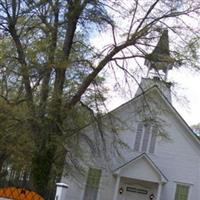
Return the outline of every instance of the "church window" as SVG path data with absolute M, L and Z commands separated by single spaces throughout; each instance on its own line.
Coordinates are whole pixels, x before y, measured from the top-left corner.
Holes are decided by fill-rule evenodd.
M 156 137 L 157 131 L 158 133 L 158 128 L 155 126 L 153 126 L 151 132 L 151 138 L 149 146 L 149 151 L 150 153 L 154 153 L 155 149 Z
M 152 126 L 151 124 L 145 123 L 139 123 L 137 127 L 135 141 L 134 147 L 134 151 L 138 151 L 145 152 L 154 153 L 155 149 L 156 140 L 157 128 L 156 126 Z
M 150 128 L 151 128 L 149 124 L 146 124 L 144 127 L 144 132 L 142 146 L 142 152 L 146 152 L 147 150 L 149 140 L 150 132 Z
M 190 186 L 186 185 L 177 184 L 176 189 L 175 200 L 188 200 L 189 187 Z
M 139 151 L 140 149 L 140 145 L 142 137 L 143 129 L 143 123 L 139 123 L 137 127 L 136 136 L 135 140 L 134 151 Z
M 99 186 L 101 175 L 101 170 L 99 169 L 93 168 L 89 168 L 86 184 L 84 196 L 84 198 L 82 199 L 87 200 L 96 200 L 97 198 L 97 197 Z

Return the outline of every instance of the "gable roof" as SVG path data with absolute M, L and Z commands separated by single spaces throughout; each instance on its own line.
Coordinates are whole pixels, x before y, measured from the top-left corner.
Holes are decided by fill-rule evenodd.
M 196 137 L 194 132 L 193 131 L 187 123 L 178 112 L 172 104 L 163 93 L 159 88 L 157 85 L 154 85 L 145 90 L 141 93 L 130 100 L 122 104 L 116 108 L 101 117 L 103 118 L 117 111 L 121 109 L 128 104 L 129 104 L 141 98 L 145 95 L 146 95 L 154 90 L 157 91 L 160 96 L 164 101 L 169 108 L 175 115 L 177 118 L 181 123 L 187 130 L 188 135 L 195 141 L 199 148 L 200 148 L 200 140 Z M 80 129 L 81 130 L 82 130 L 87 127 L 94 123 L 89 123 L 89 124 Z
M 187 123 L 182 117 L 171 103 L 159 88 L 157 85 L 153 85 L 153 86 L 144 91 L 140 94 L 132 99 L 130 101 L 126 102 L 118 107 L 112 111 L 110 112 L 118 111 L 116 110 L 120 109 L 126 105 L 137 100 L 145 95 L 146 95 L 154 90 L 157 91 L 157 92 L 164 101 L 170 110 L 174 113 L 177 118 L 181 123 L 187 130 L 188 135 L 198 144 L 198 145 L 200 149 L 200 143 L 199 139 L 195 136 L 195 134 L 188 124 Z
M 159 91 L 158 92 L 164 100 L 169 107 L 174 113 L 179 120 L 184 126 L 188 131 L 187 133 L 189 133 L 189 134 L 198 144 L 200 148 L 200 143 L 199 139 L 195 136 L 195 134 L 191 128 L 179 113 L 176 109 L 167 98 L 157 86 L 156 85 L 151 88 L 155 88 Z
M 161 181 L 164 183 L 165 183 L 169 180 L 167 178 L 163 173 L 152 160 L 146 153 L 143 153 L 138 156 L 130 160 L 119 167 L 113 170 L 113 173 L 116 174 L 120 173 L 120 170 L 124 168 L 125 168 L 131 164 L 133 164 L 137 162 L 139 160 L 143 158 L 148 162 L 157 174 L 161 177 Z

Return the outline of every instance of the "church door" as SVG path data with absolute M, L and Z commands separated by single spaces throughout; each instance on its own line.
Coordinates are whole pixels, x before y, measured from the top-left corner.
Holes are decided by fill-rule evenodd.
M 148 189 L 139 187 L 135 187 L 127 186 L 126 189 L 125 196 L 126 196 L 125 200 L 149 200 L 149 193 Z

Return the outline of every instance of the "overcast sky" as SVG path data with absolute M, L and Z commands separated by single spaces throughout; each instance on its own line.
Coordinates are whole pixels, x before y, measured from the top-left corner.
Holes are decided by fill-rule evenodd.
M 200 88 L 199 90 L 200 84 L 200 70 L 199 73 L 184 69 L 183 67 L 179 69 L 174 69 L 169 73 L 168 80 L 174 83 L 176 83 L 173 90 L 176 94 L 172 96 L 173 105 L 189 125 L 193 125 L 199 123 L 200 123 Z M 124 95 L 128 92 L 125 91 L 119 92 L 114 92 L 114 80 L 108 74 L 107 82 L 106 86 L 111 90 L 108 96 L 107 107 L 110 111 L 111 110 L 131 99 L 134 96 L 128 95 Z M 99 49 L 101 49 L 109 44 L 113 43 L 113 38 L 109 31 L 105 32 L 101 32 L 101 34 L 94 35 L 94 37 L 90 38 L 90 42 Z M 187 22 L 192 23 L 195 27 L 199 27 L 200 23 L 199 21 L 195 21 L 191 22 L 191 21 L 187 19 Z M 169 33 L 169 39 L 173 42 L 178 39 L 178 35 L 174 38 Z M 127 26 L 127 21 L 129 20 L 124 21 L 119 22 L 119 23 L 122 30 L 122 26 Z M 137 84 L 135 83 L 130 84 L 131 89 L 136 90 Z M 132 68 L 135 68 L 135 64 L 132 60 L 129 64 Z M 140 64 L 144 66 L 144 61 L 142 60 Z M 122 0 L 129 4 L 130 2 L 126 0 Z M 121 84 L 122 89 L 123 91 L 123 84 Z M 120 80 L 120 74 L 118 74 L 119 78 Z
M 176 101 L 174 97 L 173 101 L 174 99 L 173 104 L 178 111 L 190 126 L 199 123 L 200 123 L 200 89 L 199 91 L 200 85 L 200 72 L 192 72 L 191 70 L 181 69 L 179 70 L 173 70 L 170 75 L 172 81 L 178 82 L 175 88 L 177 94 L 180 98 L 180 100 Z M 186 100 L 183 99 L 187 98 L 186 99 Z
M 183 69 L 175 69 L 169 73 L 169 80 L 176 84 L 173 86 L 172 99 L 172 103 L 173 105 L 189 125 L 192 125 L 200 123 L 200 90 L 199 92 L 200 84 L 200 72 L 198 73 Z M 114 92 L 113 88 L 110 88 L 110 92 L 109 94 L 107 107 L 110 111 L 117 107 L 129 100 L 131 99 L 131 95 L 123 95 L 123 90 L 120 94 L 120 92 Z M 135 91 L 136 89 L 136 84 L 133 85 Z M 110 83 L 107 85 L 111 85 Z
M 193 125 L 199 123 L 200 123 L 200 73 L 189 70 L 190 69 L 186 70 L 185 68 L 181 68 L 179 69 L 174 69 L 169 73 L 168 80 L 173 82 L 174 83 L 175 83 L 173 90 L 175 92 L 175 96 L 173 93 L 172 101 L 174 106 L 184 119 L 189 125 Z M 114 84 L 114 80 L 110 79 L 110 77 L 106 80 L 108 81 L 106 86 L 110 87 L 110 92 L 108 95 L 107 107 L 110 111 L 117 107 L 123 103 L 124 103 L 132 98 L 131 95 L 124 95 L 123 91 L 114 92 L 113 86 Z M 110 39 L 106 33 L 101 35 L 101 37 L 99 37 L 93 38 L 92 43 L 96 46 L 102 47 L 104 42 L 104 44 L 109 43 Z M 132 83 L 131 87 L 134 87 L 133 91 L 136 90 L 137 86 L 136 84 Z M 130 63 L 130 65 L 134 65 L 134 63 Z

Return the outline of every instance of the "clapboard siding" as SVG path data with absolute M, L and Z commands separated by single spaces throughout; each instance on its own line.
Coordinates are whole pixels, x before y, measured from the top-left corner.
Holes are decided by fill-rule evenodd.
M 160 118 L 163 122 L 162 129 L 167 133 L 152 139 L 151 136 L 146 134 L 146 139 L 152 140 L 152 145 L 150 141 L 149 144 L 150 151 L 155 153 L 147 153 L 150 158 L 152 159 L 167 178 L 168 182 L 164 186 L 162 192 L 162 200 L 174 200 L 175 195 L 176 183 L 184 183 L 190 185 L 189 200 L 196 200 L 200 198 L 200 146 L 196 140 L 192 136 L 187 127 L 165 100 L 156 90 L 152 93 L 157 96 L 153 100 L 156 107 L 163 108 L 163 112 L 158 113 Z M 137 144 L 136 140 L 142 140 L 137 133 L 137 125 L 143 121 L 142 115 L 137 114 L 139 106 L 142 102 L 140 98 L 135 100 L 131 101 L 112 112 L 113 118 L 119 118 L 121 122 L 115 121 L 115 127 L 118 127 L 118 134 L 122 141 L 126 143 L 129 147 L 120 149 L 120 150 L 123 155 L 123 160 L 121 159 L 114 158 L 110 154 L 110 161 L 112 164 L 112 170 L 118 167 L 142 153 L 136 150 L 139 148 L 133 147 Z M 103 200 L 108 199 L 112 200 L 114 193 L 116 178 L 113 176 L 112 171 L 107 170 L 102 172 L 102 178 L 100 182 L 99 191 L 97 200 Z M 84 189 L 84 182 L 81 187 L 77 188 L 78 187 L 69 188 L 68 193 L 68 199 L 75 200 L 82 200 Z M 106 141 L 110 145 L 112 141 L 112 137 L 108 137 Z M 145 151 L 146 144 L 140 144 L 144 146 L 141 150 Z M 87 131 L 88 133 L 92 127 L 87 127 Z M 155 141 L 155 150 L 153 147 Z M 109 131 L 106 132 L 110 135 Z M 124 127 L 122 128 L 123 123 Z M 104 120 L 106 120 L 105 116 Z

